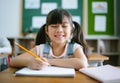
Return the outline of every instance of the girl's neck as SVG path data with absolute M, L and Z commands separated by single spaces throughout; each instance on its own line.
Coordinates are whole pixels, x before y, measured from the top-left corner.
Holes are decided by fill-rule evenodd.
M 55 56 L 59 56 L 64 52 L 66 45 L 66 43 L 52 43 L 51 45 L 53 53 Z

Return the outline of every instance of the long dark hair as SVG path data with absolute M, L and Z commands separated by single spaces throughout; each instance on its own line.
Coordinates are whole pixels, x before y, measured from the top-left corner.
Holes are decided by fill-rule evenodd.
M 83 46 L 83 50 L 86 55 L 87 55 L 88 46 L 86 40 L 85 40 L 83 31 L 81 27 L 77 22 L 73 21 L 74 26 L 75 28 L 73 34 L 73 39 L 72 37 L 71 42 L 74 43 L 74 42 L 79 44 Z
M 47 33 L 46 35 L 45 28 L 46 24 L 44 24 L 39 30 L 36 37 L 35 41 L 35 45 L 37 45 L 46 43 L 47 39 L 46 41 L 47 37 L 46 39 Z
M 56 23 L 61 24 L 64 17 L 65 16 L 68 18 L 71 25 L 74 29 L 73 36 L 71 40 L 71 43 L 77 43 L 83 46 L 83 50 L 86 55 L 87 45 L 87 44 L 84 38 L 83 32 L 81 27 L 77 22 L 73 21 L 72 22 L 72 17 L 70 13 L 67 11 L 63 9 L 55 9 L 51 11 L 47 16 L 46 24 L 43 25 L 40 29 L 37 34 L 35 43 L 36 45 L 43 44 L 44 44 L 50 41 L 50 40 L 45 31 L 45 27 L 46 28 L 51 24 L 58 24 Z

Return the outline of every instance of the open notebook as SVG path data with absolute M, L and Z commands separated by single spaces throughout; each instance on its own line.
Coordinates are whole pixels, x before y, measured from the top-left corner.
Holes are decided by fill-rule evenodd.
M 120 68 L 115 67 L 111 65 L 106 65 L 102 66 L 89 68 L 85 68 L 78 70 L 81 72 L 95 79 L 104 83 L 120 83 Z
M 50 67 L 46 67 L 40 70 L 34 70 L 27 68 L 23 68 L 19 70 L 18 70 L 14 73 L 15 77 L 16 75 L 27 76 L 47 76 L 60 77 L 74 77 L 75 75 L 75 70 L 72 68 L 65 68 L 61 67 L 49 66 Z

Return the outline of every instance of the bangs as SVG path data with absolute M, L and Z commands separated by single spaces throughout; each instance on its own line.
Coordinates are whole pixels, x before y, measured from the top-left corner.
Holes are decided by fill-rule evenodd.
M 62 21 L 64 16 L 56 12 L 57 13 L 52 14 L 51 17 L 48 22 L 48 25 L 53 24 L 62 24 Z
M 59 9 L 55 10 L 54 10 L 49 13 L 46 21 L 47 25 L 46 23 L 47 26 L 53 24 L 62 24 L 63 18 L 66 16 L 69 20 L 70 18 L 70 17 L 69 13 L 63 10 L 57 10 Z

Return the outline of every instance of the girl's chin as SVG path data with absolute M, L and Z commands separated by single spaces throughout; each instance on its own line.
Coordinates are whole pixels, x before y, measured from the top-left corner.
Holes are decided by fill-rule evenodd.
M 61 44 L 66 43 L 66 41 L 55 41 L 55 43 Z

